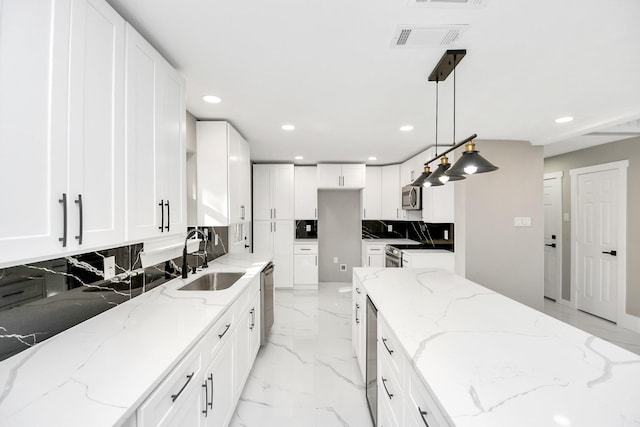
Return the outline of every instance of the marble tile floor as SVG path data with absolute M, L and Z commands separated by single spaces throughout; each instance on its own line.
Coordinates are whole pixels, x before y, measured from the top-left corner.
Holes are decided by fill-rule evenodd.
M 230 424 L 233 427 L 372 427 L 368 410 L 363 383 L 352 348 L 351 339 L 351 283 L 320 283 L 317 290 L 275 290 L 275 321 L 267 344 L 261 348 Z
M 611 322 L 578 310 L 572 308 L 566 305 L 544 299 L 544 313 L 555 318 L 619 346 L 639 355 L 640 355 L 640 334 L 618 326 Z

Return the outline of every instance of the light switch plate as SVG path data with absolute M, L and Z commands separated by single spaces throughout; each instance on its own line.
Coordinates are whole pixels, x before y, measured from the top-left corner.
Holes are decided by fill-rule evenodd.
M 337 264 L 338 262 L 338 257 L 333 257 L 333 263 Z
M 570 220 L 570 214 L 568 213 L 564 213 L 563 216 L 563 221 L 565 222 L 569 222 Z
M 104 279 L 109 279 L 114 277 L 115 275 L 115 256 L 110 256 L 112 257 L 105 257 L 104 260 L 104 267 L 103 271 L 104 275 Z

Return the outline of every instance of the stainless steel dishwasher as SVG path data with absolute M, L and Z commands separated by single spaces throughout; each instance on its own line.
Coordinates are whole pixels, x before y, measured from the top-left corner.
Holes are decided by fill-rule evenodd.
M 367 318 L 366 329 L 366 392 L 366 396 L 371 416 L 373 420 L 373 425 L 377 427 L 378 423 L 377 418 L 378 418 L 377 395 L 378 395 L 377 384 L 377 309 L 369 297 L 367 295 L 367 305 L 366 314 Z
M 274 264 L 270 262 L 261 272 L 261 345 L 265 344 L 266 340 L 274 321 L 274 282 L 273 278 L 274 268 Z

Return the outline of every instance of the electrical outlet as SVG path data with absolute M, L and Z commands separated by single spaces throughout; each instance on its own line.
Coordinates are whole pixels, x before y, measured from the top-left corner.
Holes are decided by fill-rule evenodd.
M 449 232 L 448 230 L 444 230 L 444 240 L 449 240 Z
M 218 246 L 219 244 L 219 237 L 217 233 L 215 234 L 214 235 L 214 246 Z
M 340 264 L 340 271 L 346 271 L 347 269 L 347 268 L 346 264 Z
M 388 232 L 392 232 L 393 230 L 393 225 L 387 225 L 387 230 Z
M 333 257 L 333 263 L 336 264 L 338 263 L 338 257 Z
M 564 213 L 563 216 L 563 221 L 566 222 L 570 222 L 570 214 L 568 213 Z
M 307 224 L 306 227 L 305 226 L 307 232 L 311 232 L 311 225 L 309 224 Z
M 105 257 L 104 260 L 104 264 L 103 269 L 104 279 L 109 279 L 115 276 L 115 256 L 110 256 L 112 257 Z

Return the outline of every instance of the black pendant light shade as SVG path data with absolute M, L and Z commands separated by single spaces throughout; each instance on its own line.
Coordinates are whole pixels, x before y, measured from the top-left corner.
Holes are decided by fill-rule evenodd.
M 444 175 L 445 171 L 451 167 L 446 156 L 442 156 L 440 165 L 438 167 L 429 177 L 423 184 L 425 187 L 442 186 L 446 181 L 443 182 L 440 178 Z
M 411 185 L 415 186 L 419 186 L 423 185 L 423 184 L 431 174 L 430 167 L 426 164 L 424 164 L 424 170 L 422 173 Z
M 449 171 L 445 172 L 452 177 L 455 176 L 462 176 L 488 172 L 496 171 L 498 168 L 481 156 L 475 148 L 475 144 L 473 141 L 469 141 L 465 146 L 465 150 L 460 158 Z

